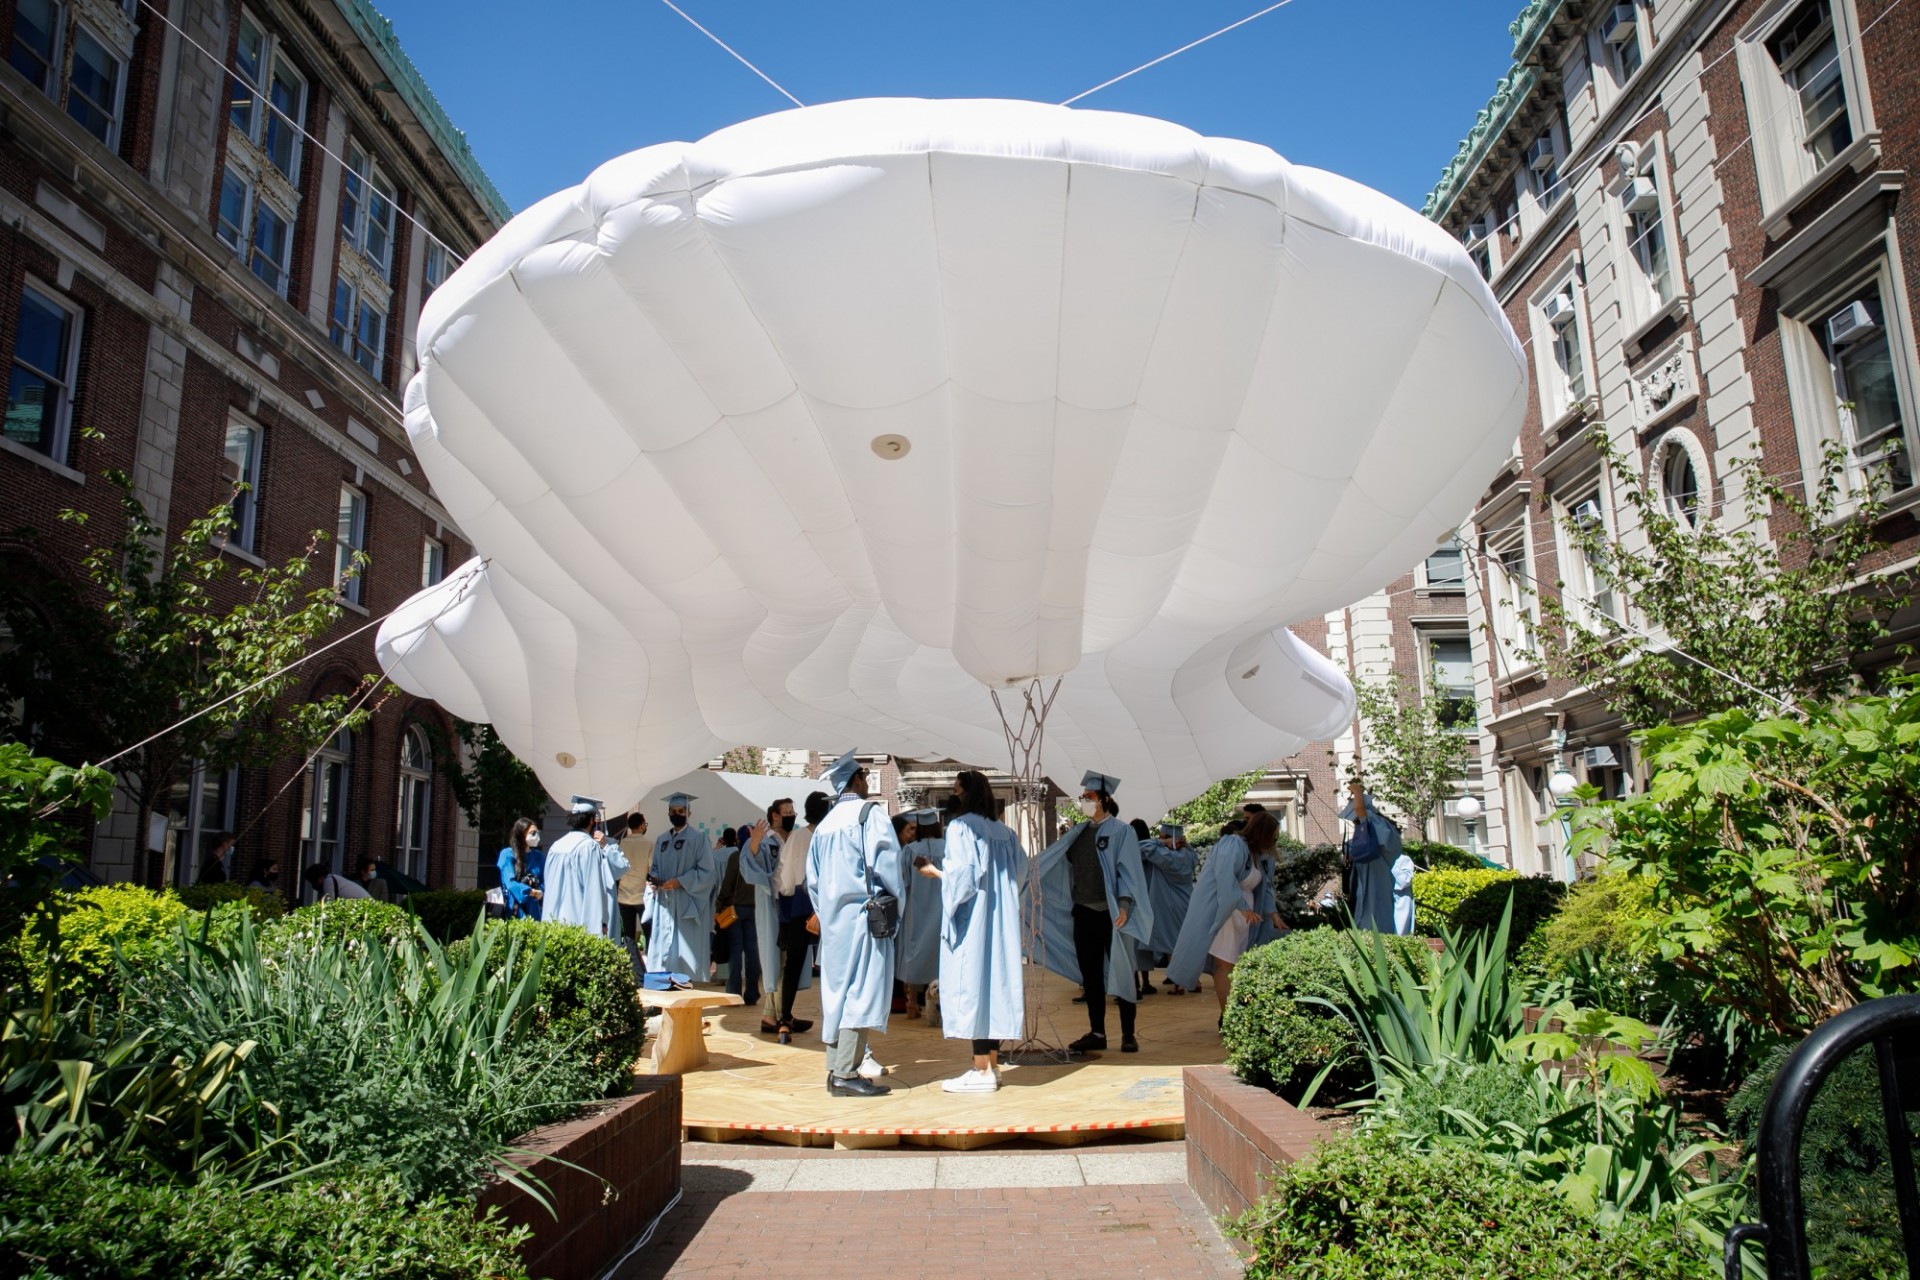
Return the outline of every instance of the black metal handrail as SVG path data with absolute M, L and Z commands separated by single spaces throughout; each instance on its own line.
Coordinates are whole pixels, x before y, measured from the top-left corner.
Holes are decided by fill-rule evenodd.
M 1867 1002 L 1823 1022 L 1788 1056 L 1772 1086 L 1759 1127 L 1757 1173 L 1761 1223 L 1736 1225 L 1726 1236 L 1724 1260 L 1726 1280 L 1742 1280 L 1741 1247 L 1750 1241 L 1764 1246 L 1769 1280 L 1812 1280 L 1799 1166 L 1804 1124 L 1822 1083 L 1854 1050 L 1871 1042 L 1877 1059 L 1891 1168 L 1909 1274 L 1920 1277 L 1920 1196 L 1916 1192 L 1911 1136 L 1904 1113 L 1920 1101 L 1920 996 L 1894 996 Z

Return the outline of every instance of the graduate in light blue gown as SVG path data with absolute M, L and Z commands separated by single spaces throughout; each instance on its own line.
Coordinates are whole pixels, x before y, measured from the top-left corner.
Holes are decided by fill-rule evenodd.
M 613 937 L 619 929 L 613 894 L 619 877 L 630 865 L 618 843 L 608 839 L 599 818 L 600 802 L 576 795 L 571 801 L 567 833 L 555 841 L 545 860 L 543 890 L 543 919 L 549 922 L 576 925 L 599 937 Z
M 544 873 L 545 853 L 540 848 L 541 832 L 529 818 L 516 820 L 510 834 L 509 844 L 501 849 L 497 858 L 501 887 L 511 916 L 540 919 L 543 893 L 540 887 Z
M 1247 949 L 1274 939 L 1285 929 L 1273 905 L 1278 822 L 1272 813 L 1258 812 L 1248 816 L 1242 833 L 1226 834 L 1212 847 L 1193 889 L 1187 912 L 1167 970 L 1169 979 L 1186 990 L 1198 990 L 1201 972 L 1212 971 L 1216 996 L 1223 1012 L 1231 989 L 1231 967 Z
M 1378 812 L 1372 796 L 1364 791 L 1362 782 L 1356 778 L 1349 782 L 1349 800 L 1339 812 L 1340 819 L 1355 824 L 1347 843 L 1351 890 L 1350 906 L 1354 927 L 1388 935 L 1396 932 L 1394 908 L 1395 896 L 1394 867 L 1403 852 L 1399 828 Z
M 1083 985 L 1090 1026 L 1088 1034 L 1068 1046 L 1077 1052 L 1105 1049 L 1105 996 L 1113 993 L 1119 1005 L 1123 1053 L 1138 1051 L 1135 1035 L 1137 949 L 1148 944 L 1152 929 L 1152 910 L 1135 832 L 1120 817 L 1112 795 L 1120 780 L 1091 770 L 1082 780 L 1081 807 L 1098 815 L 1094 821 L 1080 823 L 1037 858 L 1031 879 L 1039 879 L 1042 899 L 1042 964 L 1053 972 Z M 1023 918 L 1032 909 L 1023 903 Z
M 756 944 L 759 953 L 764 994 L 761 1024 L 762 1033 L 776 1033 L 779 1002 L 780 953 L 777 902 L 773 885 L 783 840 L 790 837 L 796 824 L 795 808 L 791 799 L 781 799 L 768 806 L 765 817 L 752 828 L 742 849 L 739 864 L 740 876 L 754 887 Z
M 688 827 L 691 802 L 697 797 L 677 792 L 667 798 L 670 828 L 655 841 L 649 881 L 654 891 L 648 938 L 647 962 L 648 970 L 685 973 L 696 983 L 708 980 L 713 922 L 712 900 L 724 867 L 717 863 L 705 833 Z
M 944 1092 L 985 1093 L 997 1091 L 999 1042 L 1023 1038 L 1025 1013 L 1019 897 L 1028 861 L 1013 829 L 994 819 L 995 798 L 985 776 L 971 770 L 958 774 L 953 819 L 946 825 L 942 861 L 917 863 L 915 880 L 939 886 L 938 974 L 943 1035 L 971 1041 L 972 1067 L 968 1072 L 943 1082 Z
M 1193 892 L 1197 854 L 1186 845 L 1183 826 L 1163 822 L 1158 829 L 1159 839 L 1142 842 L 1141 853 L 1153 909 L 1153 930 L 1149 948 L 1159 966 L 1167 964 L 1177 942 Z M 1174 983 L 1176 991 L 1184 989 Z
M 926 987 L 939 977 L 939 944 L 942 901 L 939 878 L 907 874 L 896 978 L 906 985 L 906 1015 L 909 1019 L 921 1017 Z M 940 812 L 935 809 L 921 809 L 895 819 L 897 838 L 901 838 L 905 862 L 910 869 L 919 866 L 923 860 L 938 868 L 944 856 L 944 843 L 940 831 Z
M 895 937 L 872 937 L 865 903 L 877 887 L 899 898 L 904 894 L 902 853 L 883 805 L 868 801 L 868 779 L 851 751 L 831 765 L 827 777 L 837 797 L 825 818 L 813 830 L 807 848 L 806 884 L 819 924 L 821 1034 L 828 1047 L 828 1091 L 831 1096 L 874 1097 L 891 1092 L 885 1085 L 862 1078 L 856 1073 L 866 1052 L 869 1032 L 885 1030 L 891 1009 L 896 953 Z

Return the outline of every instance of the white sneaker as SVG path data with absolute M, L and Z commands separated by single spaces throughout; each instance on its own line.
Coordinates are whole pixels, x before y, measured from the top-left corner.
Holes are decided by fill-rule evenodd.
M 960 1076 L 941 1082 L 943 1090 L 952 1093 L 990 1093 L 996 1091 L 1001 1086 L 992 1070 L 971 1069 Z
M 856 1071 L 857 1075 L 870 1081 L 880 1079 L 885 1073 L 885 1069 L 873 1056 L 869 1048 Z

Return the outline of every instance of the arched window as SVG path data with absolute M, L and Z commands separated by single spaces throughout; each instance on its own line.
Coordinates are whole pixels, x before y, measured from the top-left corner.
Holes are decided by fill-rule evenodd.
M 1675 431 L 1664 437 L 1654 452 L 1653 478 L 1657 489 L 1660 510 L 1684 529 L 1697 529 L 1704 518 L 1706 504 L 1703 460 L 1697 459 L 1683 432 Z
M 341 729 L 314 757 L 304 779 L 301 834 L 303 866 L 318 863 L 335 872 L 346 871 L 343 864 L 354 736 L 349 730 Z
M 432 812 L 431 803 L 433 759 L 427 735 L 419 725 L 409 727 L 401 739 L 395 863 L 402 873 L 422 881 L 427 879 Z

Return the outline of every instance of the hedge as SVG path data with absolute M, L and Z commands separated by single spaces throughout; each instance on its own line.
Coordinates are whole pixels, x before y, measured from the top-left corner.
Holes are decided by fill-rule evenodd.
M 485 890 L 434 890 L 412 893 L 402 900 L 403 907 L 414 915 L 430 936 L 443 943 L 449 943 L 471 935 L 485 908 Z

